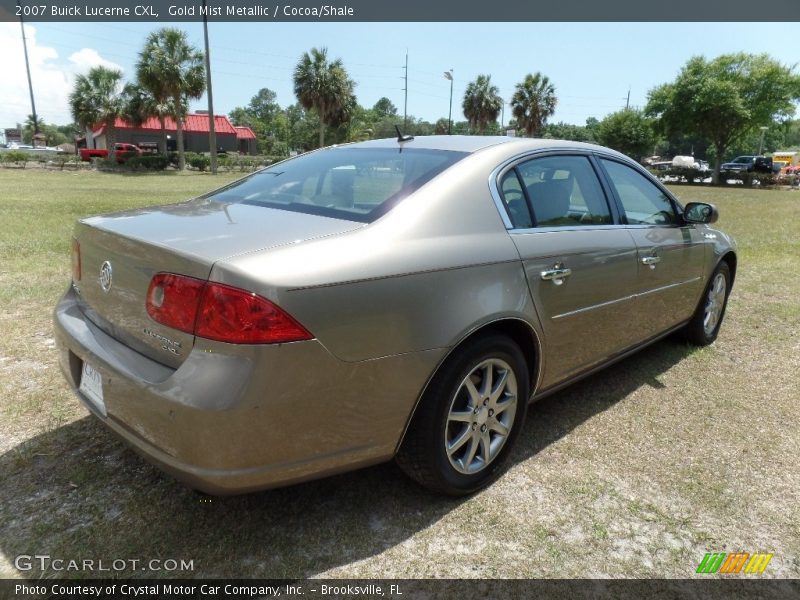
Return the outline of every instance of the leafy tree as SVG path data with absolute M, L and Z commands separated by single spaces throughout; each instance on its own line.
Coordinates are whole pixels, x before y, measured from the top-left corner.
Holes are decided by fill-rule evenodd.
M 275 116 L 281 109 L 276 100 L 277 97 L 274 91 L 267 88 L 261 88 L 251 99 L 247 109 L 257 119 L 266 124 L 270 123 Z
M 228 115 L 234 125 L 250 127 L 255 133 L 259 152 L 265 154 L 283 154 L 289 151 L 284 148 L 287 142 L 286 133 L 286 120 L 285 115 L 276 100 L 276 93 L 267 88 L 261 88 L 252 98 L 247 106 L 234 108 Z M 275 145 L 279 143 L 283 144 L 277 151 Z
M 149 34 L 136 67 L 138 80 L 141 86 L 150 91 L 160 104 L 168 99 L 172 101 L 173 117 L 176 123 L 176 134 L 179 159 L 178 168 L 183 171 L 185 164 L 183 129 L 183 122 L 188 99 L 201 97 L 205 89 L 204 55 L 189 43 L 186 32 L 173 28 L 163 28 Z
M 393 117 L 397 115 L 397 108 L 387 97 L 381 97 L 375 104 L 372 109 L 373 113 L 379 118 Z
M 697 133 L 710 141 L 715 151 L 713 181 L 718 182 L 721 162 L 730 146 L 762 126 L 769 126 L 774 119 L 791 116 L 795 110 L 793 102 L 800 99 L 800 79 L 792 67 L 787 67 L 765 54 L 757 55 L 739 53 L 722 55 L 710 61 L 701 56 L 691 58 L 673 82 L 662 85 L 650 91 L 646 111 L 649 115 L 658 117 L 659 130 L 668 137 L 677 132 L 685 134 Z
M 343 124 L 349 120 L 356 105 L 354 91 L 354 83 L 349 77 L 340 59 L 328 62 L 327 48 L 314 48 L 308 53 L 304 53 L 295 67 L 294 76 L 294 91 L 299 102 L 307 110 L 314 110 L 319 117 L 319 147 L 324 146 L 326 126 Z
M 560 122 L 555 124 L 548 124 L 543 127 L 542 132 L 542 137 L 548 139 L 558 139 L 585 142 L 596 142 L 595 132 L 588 127 Z
M 480 134 L 484 134 L 487 126 L 490 122 L 496 122 L 502 108 L 502 100 L 499 95 L 497 86 L 491 84 L 491 75 L 478 75 L 475 81 L 470 82 L 466 89 L 462 105 L 463 111 L 471 127 L 477 127 Z
M 54 146 L 65 143 L 69 138 L 74 141 L 74 134 L 69 126 L 67 133 L 61 130 L 64 128 L 51 124 L 46 124 L 43 119 L 37 116 L 37 121 L 39 132 L 45 136 L 45 142 L 47 146 Z M 21 132 L 23 142 L 27 144 L 31 144 L 33 140 L 34 131 L 34 124 L 32 115 L 29 115 L 25 122 Z
M 789 148 L 800 147 L 800 120 L 790 120 L 784 123 L 784 145 Z
M 638 161 L 652 151 L 656 138 L 653 128 L 652 120 L 646 117 L 641 110 L 627 108 L 608 115 L 597 126 L 597 140 L 600 144 L 614 149 Z
M 435 122 L 434 127 L 434 131 L 435 135 L 443 135 L 448 132 L 449 120 L 446 118 L 440 118 Z
M 548 78 L 537 71 L 535 74 L 527 74 L 523 82 L 516 84 L 515 91 L 511 100 L 512 113 L 519 124 L 526 130 L 527 134 L 531 137 L 545 125 L 548 118 L 554 114 L 557 101 L 554 84 L 550 83 Z
M 100 124 L 105 127 L 106 141 L 109 158 L 113 160 L 115 153 L 116 130 L 115 125 L 116 119 L 123 116 L 125 104 L 125 99 L 123 94 L 122 77 L 121 71 L 107 68 L 102 66 L 92 68 L 86 75 L 78 75 L 69 98 L 69 104 L 74 119 L 83 128 L 92 128 Z

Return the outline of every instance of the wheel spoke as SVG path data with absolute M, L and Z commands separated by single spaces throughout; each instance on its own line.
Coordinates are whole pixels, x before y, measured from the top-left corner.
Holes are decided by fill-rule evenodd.
M 485 466 L 490 462 L 490 441 L 488 431 L 483 433 L 480 438 L 481 453 L 481 457 Z
M 472 428 L 466 427 L 463 432 L 459 435 L 457 439 L 448 444 L 447 451 L 450 456 L 461 448 L 466 442 L 472 438 L 473 431 L 470 429 Z
M 490 404 L 495 405 L 498 399 L 501 395 L 504 390 L 505 390 L 508 379 L 508 371 L 503 371 L 493 389 L 490 396 Z
M 472 409 L 465 411 L 451 411 L 447 420 L 455 422 L 472 423 L 474 419 L 475 415 Z
M 491 420 L 487 423 L 490 429 L 503 436 L 507 436 L 509 433 L 509 429 L 500 421 L 496 419 L 489 419 Z
M 516 396 L 509 394 L 502 401 L 495 403 L 495 415 L 498 415 L 503 412 L 516 405 Z
M 470 466 L 474 459 L 479 445 L 479 438 L 473 434 L 470 437 L 470 445 L 462 461 L 463 467 L 466 471 L 469 471 Z
M 464 380 L 464 386 L 467 390 L 470 398 L 470 407 L 475 408 L 481 404 L 481 395 L 475 386 L 471 379 L 471 375 Z
M 493 364 L 489 363 L 484 366 L 483 372 L 483 378 L 481 394 L 482 397 L 485 398 L 489 397 L 492 391 L 493 373 Z

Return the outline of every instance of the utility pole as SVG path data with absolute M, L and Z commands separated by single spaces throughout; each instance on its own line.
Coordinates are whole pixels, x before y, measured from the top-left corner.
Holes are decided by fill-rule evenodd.
M 626 106 L 625 109 L 627 110 L 629 109 L 630 91 L 630 87 L 627 94 L 626 102 Z
M 217 150 L 215 126 L 215 119 L 213 105 L 212 81 L 211 76 L 209 42 L 207 22 L 207 1 L 203 0 L 203 23 L 204 31 L 205 53 L 206 80 L 208 104 L 209 126 L 210 164 L 211 174 L 217 174 Z
M 450 104 L 448 122 L 448 135 L 452 135 L 452 109 L 453 87 L 453 70 L 452 68 L 448 71 L 444 71 L 444 77 L 450 81 Z
M 408 48 L 406 52 L 405 62 L 404 89 L 404 126 L 403 131 L 407 133 L 407 109 L 408 87 Z
M 768 129 L 768 127 L 766 126 L 761 126 L 760 129 L 761 133 L 759 145 L 758 155 L 760 156 L 762 153 L 763 149 L 763 145 L 765 133 Z
M 22 15 L 22 11 L 20 9 L 20 22 L 26 67 L 31 103 L 34 131 L 34 135 L 39 133 L 38 119 L 35 106 L 29 62 L 24 26 Z M 19 8 L 21 3 L 17 0 L 16 4 Z

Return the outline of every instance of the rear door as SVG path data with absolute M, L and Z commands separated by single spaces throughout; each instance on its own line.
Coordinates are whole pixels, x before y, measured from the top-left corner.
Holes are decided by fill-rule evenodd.
M 637 336 L 631 329 L 630 315 L 637 274 L 637 251 L 630 235 L 625 229 L 615 225 L 615 210 L 606 197 L 590 157 L 583 154 L 552 154 L 520 161 L 507 167 L 499 174 L 498 185 L 511 222 L 510 234 L 521 256 L 528 281 L 545 333 L 544 372 L 541 384 L 542 390 L 580 372 L 628 347 Z
M 658 333 L 689 319 L 697 304 L 703 285 L 703 267 L 705 259 L 705 246 L 703 237 L 694 225 L 684 223 L 669 195 L 645 175 L 632 167 L 610 158 L 600 158 L 599 162 L 607 175 L 610 186 L 617 200 L 625 228 L 634 239 L 637 247 L 637 263 L 638 275 L 636 288 L 637 300 L 635 319 L 643 332 Z

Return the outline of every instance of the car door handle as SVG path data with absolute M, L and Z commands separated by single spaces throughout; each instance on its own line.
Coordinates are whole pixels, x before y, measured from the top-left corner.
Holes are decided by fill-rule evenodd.
M 658 264 L 661 260 L 661 258 L 657 256 L 654 255 L 642 257 L 641 262 L 645 265 L 650 266 L 651 269 L 655 269 L 656 264 Z
M 571 269 L 559 266 L 557 266 L 551 269 L 543 271 L 540 274 L 542 280 L 552 280 L 555 285 L 561 285 L 566 277 L 570 276 L 572 272 Z

